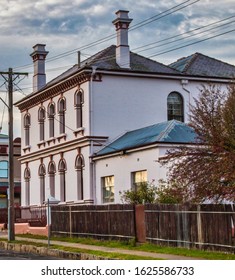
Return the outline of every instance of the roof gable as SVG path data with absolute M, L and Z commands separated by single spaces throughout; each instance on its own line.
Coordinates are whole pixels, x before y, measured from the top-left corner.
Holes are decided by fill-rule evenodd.
M 174 120 L 166 122 L 160 123 L 128 132 L 126 133 L 98 152 L 97 155 L 103 155 L 115 152 L 139 147 L 149 145 L 155 143 L 178 143 L 182 144 L 197 143 L 197 136 L 193 129 L 189 126 L 184 123 Z
M 234 78 L 235 76 L 235 66 L 221 61 L 207 56 L 200 53 L 196 53 L 187 57 L 184 57 L 170 64 L 169 66 L 179 71 L 184 74 L 196 76 L 212 77 L 225 78 Z

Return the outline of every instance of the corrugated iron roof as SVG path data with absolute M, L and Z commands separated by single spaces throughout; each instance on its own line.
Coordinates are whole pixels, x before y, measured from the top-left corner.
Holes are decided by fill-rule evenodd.
M 197 141 L 197 135 L 194 131 L 193 128 L 184 123 L 174 120 L 170 120 L 172 121 L 164 122 L 160 123 L 128 132 L 111 143 L 97 153 L 97 155 L 103 155 L 119 151 L 130 149 L 147 145 L 155 143 L 183 143 L 181 144 L 196 143 Z
M 186 74 L 196 76 L 210 77 L 225 78 L 234 78 L 235 76 L 235 66 L 207 56 L 200 53 L 196 53 L 186 57 L 184 57 L 170 64 L 169 66 L 179 71 L 183 74 Z

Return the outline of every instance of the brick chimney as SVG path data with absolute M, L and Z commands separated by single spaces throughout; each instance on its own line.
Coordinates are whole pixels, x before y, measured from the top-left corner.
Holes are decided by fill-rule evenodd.
M 129 11 L 121 10 L 120 10 L 116 12 L 117 17 L 112 23 L 115 25 L 117 34 L 116 58 L 116 61 L 118 65 L 122 68 L 130 68 L 130 51 L 128 43 L 128 32 L 129 24 L 131 23 L 132 19 L 130 19 L 128 15 Z
M 34 51 L 33 52 L 30 56 L 32 57 L 34 65 L 33 88 L 33 92 L 40 90 L 46 83 L 45 64 L 45 60 L 48 53 L 45 49 L 46 44 L 35 44 L 37 45 L 33 46 Z

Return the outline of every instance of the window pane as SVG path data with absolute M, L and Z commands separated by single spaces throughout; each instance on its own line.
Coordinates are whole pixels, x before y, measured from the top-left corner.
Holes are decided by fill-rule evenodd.
M 106 176 L 108 177 L 103 177 L 102 180 L 103 196 L 103 203 L 107 203 L 114 202 L 114 176 Z
M 8 178 L 8 162 L 6 161 L 1 161 L 0 164 L 0 178 Z
M 183 100 L 180 94 L 176 92 L 173 92 L 169 94 L 167 100 L 168 120 L 172 120 L 173 119 L 184 122 L 183 111 Z

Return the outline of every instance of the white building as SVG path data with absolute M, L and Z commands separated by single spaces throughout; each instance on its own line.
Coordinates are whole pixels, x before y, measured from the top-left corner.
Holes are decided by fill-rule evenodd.
M 143 149 L 134 156 L 124 161 L 109 154 L 108 162 L 103 159 L 106 155 L 98 156 L 97 152 L 128 131 L 134 130 L 174 119 L 183 122 L 187 122 L 188 106 L 198 94 L 198 88 L 201 84 L 210 82 L 226 86 L 235 72 L 235 67 L 222 62 L 197 53 L 174 63 L 170 67 L 131 52 L 128 43 L 128 27 L 132 20 L 128 16 L 128 11 L 117 11 L 117 17 L 113 22 L 117 32 L 117 46 L 111 46 L 103 50 L 81 63 L 81 65 L 76 65 L 53 80 L 46 84 L 45 63 L 47 52 L 44 45 L 40 44 L 35 45 L 32 55 L 34 63 L 33 93 L 15 104 L 22 113 L 22 154 L 21 158 L 22 184 L 22 205 L 41 205 L 50 194 L 65 203 L 94 203 L 119 202 L 118 191 L 131 187 L 130 179 L 134 172 L 140 171 L 139 176 L 147 176 L 148 180 L 157 180 L 165 174 L 156 164 L 158 154 L 162 154 L 169 145 L 165 143 L 152 154 L 150 149 Z M 109 192 L 113 178 L 115 183 L 114 187 L 115 198 L 105 199 L 105 190 Z M 113 177 L 115 173 L 122 178 L 122 182 Z M 124 177 L 123 170 L 128 171 Z M 151 171 L 151 176 L 145 175 Z

